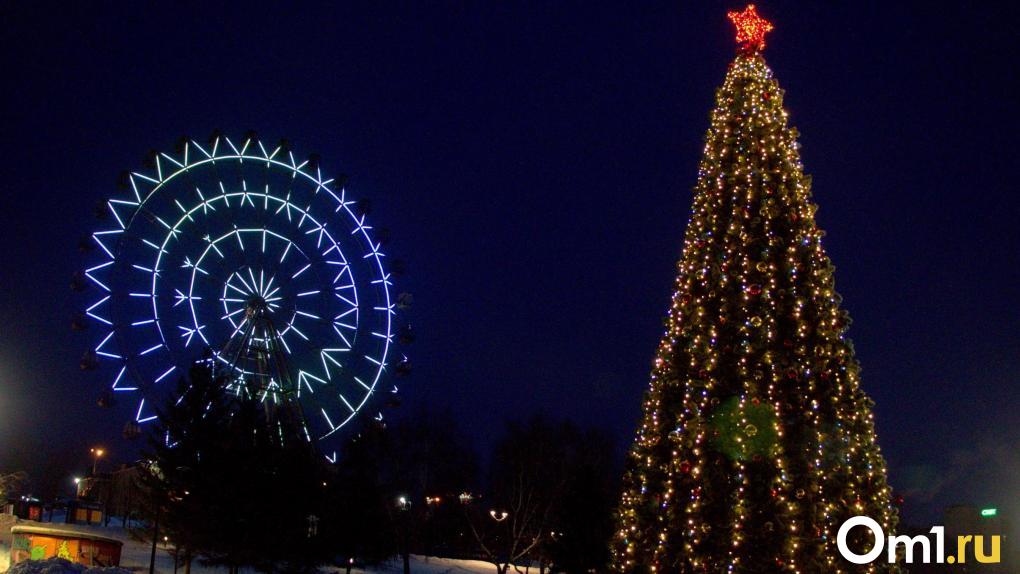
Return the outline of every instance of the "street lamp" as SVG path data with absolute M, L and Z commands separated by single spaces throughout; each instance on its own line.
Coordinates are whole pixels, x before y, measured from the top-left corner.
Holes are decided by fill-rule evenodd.
M 508 517 L 509 513 L 506 511 L 498 511 L 492 508 L 489 512 L 490 517 L 494 519 L 497 522 L 502 522 Z
M 94 457 L 94 461 L 93 465 L 92 474 L 94 476 L 96 475 L 98 460 L 103 456 L 105 452 L 102 448 L 95 447 L 90 449 L 90 451 Z
M 401 512 L 402 520 L 400 520 L 402 533 L 401 549 L 400 553 L 402 557 L 403 565 L 403 572 L 410 573 L 410 542 L 412 522 L 412 518 L 410 511 L 411 502 L 407 496 L 402 495 L 397 498 L 397 505 Z

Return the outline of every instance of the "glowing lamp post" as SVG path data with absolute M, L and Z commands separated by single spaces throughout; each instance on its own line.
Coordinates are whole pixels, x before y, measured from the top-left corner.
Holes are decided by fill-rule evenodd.
M 95 476 L 97 471 L 97 467 L 99 460 L 105 453 L 104 449 L 100 448 L 91 448 L 90 451 L 93 456 L 94 460 L 92 471 L 92 475 Z

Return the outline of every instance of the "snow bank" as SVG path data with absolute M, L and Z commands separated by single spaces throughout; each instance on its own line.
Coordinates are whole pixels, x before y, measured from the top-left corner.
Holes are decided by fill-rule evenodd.
M 462 560 L 411 555 L 411 572 L 415 574 L 495 574 L 496 568 L 490 563 L 473 560 Z M 376 568 L 365 570 L 355 570 L 355 572 L 367 574 L 402 574 L 402 562 L 397 558 Z M 537 570 L 533 573 L 537 574 Z
M 19 524 L 26 524 L 57 527 L 78 532 L 105 536 L 121 540 L 124 544 L 119 568 L 89 568 L 57 558 L 38 561 L 26 561 L 12 567 L 6 574 L 147 574 L 151 547 L 148 543 L 133 539 L 128 532 L 118 527 L 56 524 L 19 521 Z M 492 564 L 474 560 L 461 560 L 411 555 L 411 570 L 413 574 L 496 574 L 496 569 Z M 351 574 L 402 574 L 402 564 L 398 558 L 386 563 L 366 569 L 355 568 Z M 172 574 L 174 570 L 173 560 L 162 544 L 157 547 L 156 562 L 156 574 Z M 206 567 L 196 561 L 192 568 L 192 574 L 226 574 L 226 568 Z M 4 573 L 8 566 L 10 547 L 0 538 L 0 573 Z M 344 574 L 344 568 L 324 567 L 321 571 L 327 574 Z M 537 569 L 532 568 L 529 574 L 537 574 Z M 256 574 L 245 569 L 242 574 Z
M 116 567 L 90 568 L 84 565 L 71 562 L 65 559 L 55 557 L 44 560 L 29 560 L 18 563 L 9 569 L 7 574 L 131 574 L 129 570 Z

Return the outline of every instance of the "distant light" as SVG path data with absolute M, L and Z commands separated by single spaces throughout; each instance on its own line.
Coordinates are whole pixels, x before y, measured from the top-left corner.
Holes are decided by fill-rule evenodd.
M 997 516 L 997 509 L 995 508 L 987 508 L 981 510 L 981 516 L 984 517 L 993 517 Z
M 82 479 L 79 477 L 74 477 L 73 480 L 74 484 L 76 484 L 76 485 L 80 483 Z

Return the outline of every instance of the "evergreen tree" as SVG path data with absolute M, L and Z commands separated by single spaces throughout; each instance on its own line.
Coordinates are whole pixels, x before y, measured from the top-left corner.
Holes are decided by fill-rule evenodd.
M 323 533 L 335 551 L 347 564 L 356 563 L 360 565 L 381 563 L 398 552 L 401 547 L 395 511 L 396 494 L 381 468 L 393 451 L 389 435 L 384 429 L 377 427 L 368 427 L 347 443 L 337 465 L 336 487 L 331 489 L 333 510 L 341 519 L 330 524 L 328 530 Z
M 883 459 L 876 441 L 870 400 L 860 387 L 859 366 L 845 333 L 850 321 L 834 288 L 833 267 L 822 246 L 810 192 L 810 178 L 803 173 L 794 129 L 788 126 L 781 91 L 761 53 L 769 25 L 749 7 L 742 13 L 731 13 L 742 45 L 716 96 L 671 305 L 643 406 L 643 419 L 628 460 L 614 552 L 616 569 L 628 572 L 856 573 L 897 571 L 883 560 L 867 565 L 851 565 L 837 552 L 836 537 L 842 522 L 856 515 L 871 516 L 891 534 L 897 521 Z M 871 532 L 854 529 L 850 546 L 871 548 Z
M 226 566 L 233 573 L 246 566 L 261 571 L 311 572 L 334 555 L 327 539 L 316 532 L 333 528 L 341 519 L 333 505 L 328 505 L 330 478 L 323 460 L 310 444 L 299 438 L 294 429 L 286 429 L 287 418 L 268 418 L 265 406 L 254 397 L 226 395 L 223 380 L 214 378 L 208 365 L 200 362 L 191 368 L 188 379 L 180 381 L 179 400 L 171 400 L 159 410 L 159 422 L 149 441 L 148 466 L 141 477 L 152 498 L 151 518 L 155 520 L 158 511 L 159 537 L 167 536 L 187 563 L 194 556 L 206 564 Z
M 214 525 L 221 516 L 204 499 L 208 490 L 205 485 L 225 478 L 209 471 L 217 454 L 226 448 L 226 431 L 230 414 L 230 406 L 220 384 L 215 381 L 208 366 L 196 363 L 189 371 L 188 377 L 179 379 L 176 396 L 181 400 L 170 400 L 158 409 L 158 424 L 148 437 L 147 461 L 139 475 L 141 484 L 149 498 L 143 504 L 149 522 L 158 522 L 158 538 L 165 536 L 173 541 L 177 552 L 189 571 L 191 558 L 209 547 L 217 529 Z M 149 538 L 153 535 L 151 526 L 139 531 Z

